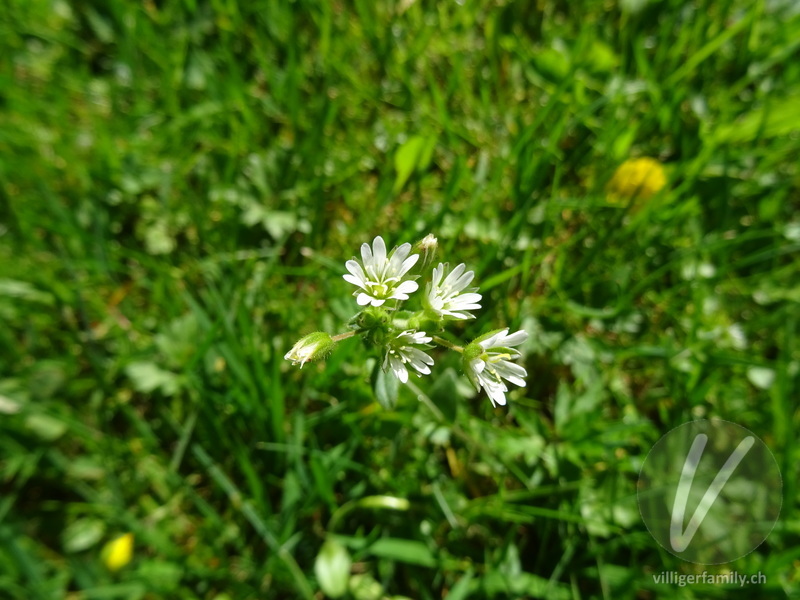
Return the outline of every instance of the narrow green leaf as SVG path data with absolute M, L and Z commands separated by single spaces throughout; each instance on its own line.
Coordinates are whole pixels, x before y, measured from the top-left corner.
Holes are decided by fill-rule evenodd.
M 413 173 L 418 167 L 423 168 L 422 165 L 426 167 L 430 160 L 433 150 L 430 145 L 429 138 L 422 136 L 412 136 L 401 145 L 396 152 L 394 158 L 394 163 L 396 175 L 393 191 L 396 193 L 400 191 Z
M 763 106 L 747 113 L 744 117 L 734 122 L 718 127 L 714 136 L 718 142 L 748 142 L 759 138 L 773 138 L 786 136 L 800 131 L 800 94 L 795 94 L 785 98 L 770 101 Z
M 469 596 L 470 588 L 470 584 L 474 576 L 473 570 L 469 569 L 458 581 L 451 589 L 447 596 L 446 595 L 447 600 L 466 600 Z
M 417 565 L 425 567 L 434 567 L 438 563 L 429 548 L 423 543 L 419 541 L 393 538 L 381 538 L 369 547 L 368 552 L 374 556 L 390 559 L 405 563 Z

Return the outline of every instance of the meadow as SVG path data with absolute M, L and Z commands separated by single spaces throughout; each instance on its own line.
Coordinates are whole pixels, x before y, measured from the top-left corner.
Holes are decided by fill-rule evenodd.
M 793 0 L 5 0 L 0 7 L 0 598 L 17 600 L 473 599 L 800 598 L 800 516 L 798 512 L 800 320 L 800 6 Z M 381 354 L 356 338 L 344 339 L 327 359 L 296 367 L 283 358 L 298 338 L 311 332 L 344 333 L 358 308 L 344 265 L 379 234 L 391 247 L 429 235 L 438 238 L 438 259 L 474 270 L 483 302 L 476 319 L 454 322 L 448 331 L 464 342 L 501 326 L 529 332 L 521 351 L 527 386 L 510 388 L 507 405 L 497 407 L 468 383 L 456 353 L 435 353 L 434 373 L 395 387 L 386 383 Z M 781 518 L 763 544 L 735 562 L 706 567 L 681 560 L 658 545 L 639 516 L 637 478 L 646 455 L 663 434 L 693 419 L 724 419 L 750 429 L 770 447 L 783 477 Z M 758 585 L 656 583 L 654 574 L 763 573 Z M 619 167 L 647 157 L 658 183 Z

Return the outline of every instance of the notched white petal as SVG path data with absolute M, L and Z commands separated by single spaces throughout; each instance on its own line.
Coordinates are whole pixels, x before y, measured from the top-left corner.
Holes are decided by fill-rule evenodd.
M 419 259 L 419 254 L 415 254 L 405 259 L 402 263 L 400 267 L 397 271 L 397 277 L 402 277 L 416 264 Z
M 526 341 L 528 337 L 528 333 L 524 330 L 520 330 L 510 335 L 506 336 L 500 345 L 507 346 L 516 346 Z
M 498 346 L 498 340 L 502 338 L 509 329 L 505 328 L 486 339 L 478 343 L 482 348 L 487 349 Z
M 506 405 L 506 399 L 504 390 L 502 388 L 491 386 L 487 388 L 487 393 L 495 406 L 499 404 L 499 405 L 504 406 Z
M 372 264 L 373 260 L 373 254 L 369 244 L 363 243 L 361 247 L 361 251 L 362 261 L 365 268 Z
M 461 263 L 455 267 L 447 277 L 444 282 L 443 287 L 454 287 L 454 284 L 464 271 L 466 267 L 464 263 Z
M 376 263 L 381 264 L 386 261 L 386 247 L 384 241 L 381 236 L 376 236 L 373 242 L 372 248 L 373 252 L 373 257 Z
M 419 287 L 418 283 L 414 281 L 405 281 L 395 288 L 396 291 L 402 293 L 407 294 L 415 292 Z
M 360 264 L 356 260 L 351 259 L 345 262 L 346 269 L 354 276 L 362 280 L 366 280 L 365 274 Z
M 431 281 L 431 285 L 433 289 L 437 289 L 440 285 L 444 270 L 445 267 L 443 263 L 441 263 L 436 267 L 434 268 Z
M 393 372 L 396 377 L 403 383 L 407 383 L 408 379 L 408 371 L 403 363 L 400 359 L 393 357 L 391 361 Z
M 404 262 L 407 258 L 411 250 L 411 245 L 406 242 L 392 252 L 389 262 L 389 270 L 395 273 L 399 273 Z
M 365 282 L 350 274 L 346 274 L 342 276 L 346 281 L 363 289 L 367 289 L 366 288 Z

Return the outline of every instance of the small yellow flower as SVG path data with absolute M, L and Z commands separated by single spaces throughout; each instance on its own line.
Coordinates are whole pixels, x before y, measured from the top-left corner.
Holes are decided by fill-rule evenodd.
M 111 571 L 117 571 L 125 566 L 131 561 L 133 554 L 133 545 L 134 537 L 132 533 L 126 533 L 107 543 L 103 548 L 101 552 L 102 559 L 106 567 Z
M 665 170 L 658 160 L 648 157 L 628 159 L 618 167 L 608 184 L 607 188 L 609 200 L 616 201 L 635 199 L 648 199 L 661 190 L 666 184 Z

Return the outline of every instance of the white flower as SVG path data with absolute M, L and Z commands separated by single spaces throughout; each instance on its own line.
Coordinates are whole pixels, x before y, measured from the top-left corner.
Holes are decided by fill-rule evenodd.
M 503 379 L 522 387 L 527 384 L 523 378 L 528 375 L 524 368 L 507 360 L 519 357 L 520 353 L 511 347 L 517 346 L 525 341 L 528 335 L 525 331 L 521 330 L 509 335 L 507 328 L 489 335 L 484 339 L 478 339 L 465 349 L 465 371 L 478 390 L 483 386 L 494 406 L 506 404 L 505 394 L 508 390 Z
M 422 332 L 416 332 L 412 330 L 408 330 L 401 333 L 389 343 L 383 366 L 384 370 L 390 367 L 395 376 L 403 383 L 408 382 L 408 371 L 405 364 L 408 364 L 420 374 L 430 374 L 431 370 L 429 366 L 434 364 L 434 360 L 427 354 L 413 345 L 428 344 L 433 339 Z
M 473 292 L 478 288 L 470 288 L 469 293 L 462 293 L 472 281 L 474 277 L 474 271 L 465 271 L 466 267 L 464 263 L 459 264 L 443 280 L 444 272 L 446 268 L 445 264 L 440 263 L 433 271 L 432 278 L 426 289 L 426 303 L 429 308 L 441 317 L 449 317 L 455 319 L 467 319 L 475 317 L 467 311 L 480 308 L 478 303 L 481 299 L 481 295 Z
M 372 248 L 365 242 L 361 247 L 361 263 L 355 260 L 346 261 L 346 267 L 349 273 L 343 276 L 345 280 L 359 287 L 363 291 L 354 293 L 357 297 L 357 304 L 362 305 L 382 306 L 386 300 L 408 300 L 408 294 L 417 290 L 419 286 L 416 282 L 407 280 L 403 282 L 403 277 L 416 263 L 419 258 L 418 254 L 410 255 L 411 245 L 406 243 L 394 249 L 391 255 L 387 256 L 385 243 L 381 237 L 377 236 L 373 241 Z

